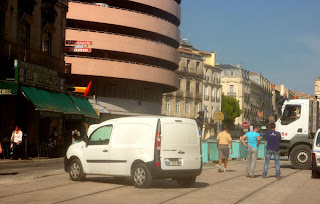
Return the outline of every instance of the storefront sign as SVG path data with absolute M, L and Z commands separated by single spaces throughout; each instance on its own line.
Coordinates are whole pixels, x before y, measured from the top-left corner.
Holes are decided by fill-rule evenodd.
M 18 93 L 18 84 L 14 82 L 0 81 L 0 95 L 17 95 Z
M 90 48 L 84 48 L 70 47 L 65 47 L 65 51 L 68 52 L 92 52 L 92 49 Z
M 69 45 L 92 45 L 92 41 L 84 41 L 70 40 L 66 40 L 66 44 Z
M 18 80 L 19 78 L 19 83 L 25 84 L 34 85 L 55 90 L 61 90 L 61 78 L 57 76 L 57 71 L 31 64 L 19 61 L 18 66 L 19 71 L 19 75 Z
M 43 118 L 62 118 L 62 116 L 63 114 L 59 112 L 43 111 L 39 111 L 40 117 Z
M 83 119 L 83 115 L 79 114 L 69 114 L 71 115 L 68 114 L 63 116 L 66 118 L 64 119 L 69 120 L 82 120 Z

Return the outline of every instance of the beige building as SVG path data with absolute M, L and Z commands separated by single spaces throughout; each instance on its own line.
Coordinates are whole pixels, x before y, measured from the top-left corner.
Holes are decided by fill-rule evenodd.
M 96 3 L 89 1 L 69 1 L 69 10 L 67 18 L 66 42 L 67 50 L 65 61 L 71 64 L 71 72 L 72 76 L 68 82 L 74 86 L 86 86 L 92 80 L 92 87 L 89 96 L 94 107 L 101 115 L 101 120 L 128 115 L 161 115 L 161 108 L 162 94 L 178 90 L 178 75 L 174 72 L 179 66 L 179 54 L 177 50 L 179 46 L 180 36 L 179 26 L 181 13 L 180 0 L 167 0 L 155 1 L 143 0 L 121 1 L 100 1 Z M 74 50 L 74 45 L 78 45 L 84 48 L 79 51 Z
M 221 75 L 222 69 L 215 66 L 216 64 L 216 53 L 214 52 L 209 53 L 204 51 L 198 52 L 205 57 L 203 73 L 203 102 L 205 117 L 205 134 L 206 138 L 207 138 L 214 134 L 214 130 L 218 127 L 214 124 L 213 114 L 217 111 L 221 111 L 221 92 L 222 94 L 221 87 L 222 89 L 221 80 Z
M 173 116 L 190 118 L 194 118 L 198 117 L 198 112 L 202 110 L 203 79 L 203 66 L 204 58 L 189 42 L 185 40 L 181 40 L 180 46 L 178 50 L 180 57 L 179 67 L 176 71 L 179 77 L 179 88 L 177 91 L 164 94 L 162 100 L 162 114 L 169 116 Z
M 236 98 L 239 102 L 240 109 L 242 110 L 242 114 L 237 118 L 235 120 L 235 125 L 240 128 L 244 122 L 248 122 L 250 125 L 257 124 L 261 121 L 267 121 L 269 118 L 269 116 L 273 116 L 272 97 L 272 92 L 271 83 L 265 78 L 259 74 L 253 73 L 241 68 L 239 64 L 236 68 L 236 66 L 225 64 L 216 65 L 223 69 L 222 76 L 222 91 L 224 95 L 229 96 Z
M 254 117 L 254 113 L 251 107 L 251 101 L 250 97 L 251 89 L 250 90 L 251 83 L 249 77 L 249 71 L 242 69 L 240 65 L 236 66 L 231 65 L 227 64 L 219 64 L 215 66 L 222 68 L 222 76 L 221 80 L 222 86 L 222 93 L 226 96 L 230 96 L 236 98 L 239 102 L 240 109 L 242 110 L 242 114 L 237 118 L 235 120 L 235 125 L 240 128 L 244 122 L 249 122 Z
M 272 86 L 269 80 L 265 78 L 261 75 L 256 73 L 250 72 L 249 71 L 250 87 L 250 101 L 252 114 L 250 118 L 251 125 L 252 124 L 254 124 L 259 121 L 260 122 L 267 122 L 269 121 L 269 117 L 274 115 L 273 111 L 272 100 Z
M 179 89 L 174 92 L 164 94 L 162 101 L 162 114 L 169 116 L 173 116 L 191 118 L 196 118 L 199 116 L 198 111 L 204 111 L 204 138 L 210 137 L 214 132 L 214 122 L 212 116 L 214 112 L 221 109 L 221 68 L 215 67 L 216 52 L 208 53 L 210 52 L 200 51 L 193 47 L 191 43 L 186 40 L 181 40 L 179 50 L 180 58 L 179 69 L 175 71 L 179 76 Z

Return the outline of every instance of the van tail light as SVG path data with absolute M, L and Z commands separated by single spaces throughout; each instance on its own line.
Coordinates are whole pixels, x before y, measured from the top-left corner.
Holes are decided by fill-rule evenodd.
M 316 158 L 315 153 L 312 153 L 312 161 L 316 161 Z
M 161 166 L 160 156 L 161 144 L 161 128 L 160 119 L 158 119 L 157 127 L 156 131 L 155 140 L 155 159 L 156 167 L 160 168 Z

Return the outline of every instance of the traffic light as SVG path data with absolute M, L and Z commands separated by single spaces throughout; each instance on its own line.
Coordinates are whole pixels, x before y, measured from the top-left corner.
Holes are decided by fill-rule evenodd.
M 196 120 L 197 121 L 197 125 L 202 128 L 204 121 L 204 111 L 199 111 L 198 113 L 199 115 Z

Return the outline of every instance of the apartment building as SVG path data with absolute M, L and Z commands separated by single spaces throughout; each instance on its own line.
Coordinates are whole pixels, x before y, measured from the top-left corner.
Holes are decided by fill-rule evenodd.
M 178 75 L 174 72 L 179 66 L 179 54 L 177 50 L 179 46 L 180 36 L 179 26 L 181 13 L 180 0 L 163 0 L 159 1 L 139 0 L 128 1 L 124 0 L 101 0 L 97 2 L 86 0 L 69 1 L 69 10 L 67 17 L 66 43 L 67 49 L 65 61 L 71 65 L 71 76 L 68 81 L 72 86 L 86 86 L 92 81 L 91 91 L 89 95 L 91 103 L 100 114 L 102 120 L 129 115 L 146 115 L 150 114 L 161 115 L 161 103 L 163 93 L 175 91 L 178 87 Z
M 205 131 L 204 133 L 206 138 L 207 138 L 214 134 L 214 130 L 218 127 L 214 124 L 215 122 L 213 118 L 213 114 L 217 111 L 221 111 L 221 97 L 222 93 L 221 76 L 222 69 L 216 66 L 216 52 L 210 52 L 200 51 L 199 53 L 204 56 L 203 82 L 203 99 L 202 97 L 203 104 L 205 123 Z
M 203 105 L 202 106 L 203 88 L 203 67 L 204 57 L 193 47 L 191 43 L 186 40 L 181 40 L 180 45 L 178 49 L 180 58 L 179 67 L 176 71 L 178 75 L 179 86 L 177 91 L 164 94 L 162 100 L 162 114 L 169 116 L 173 116 L 190 118 L 194 118 L 198 117 L 198 112 L 202 111 Z
M 235 125 L 240 128 L 244 122 L 249 122 L 254 115 L 251 106 L 250 97 L 251 91 L 251 87 L 250 89 L 251 84 L 249 76 L 249 71 L 242 69 L 240 65 L 235 66 L 228 64 L 217 64 L 216 66 L 222 69 L 222 76 L 221 80 L 222 88 L 222 94 L 233 97 L 239 101 L 239 106 L 243 113 L 239 117 L 235 119 Z

